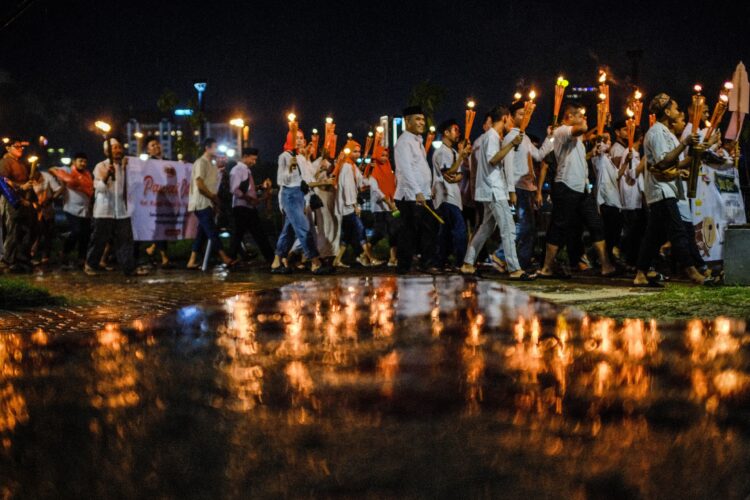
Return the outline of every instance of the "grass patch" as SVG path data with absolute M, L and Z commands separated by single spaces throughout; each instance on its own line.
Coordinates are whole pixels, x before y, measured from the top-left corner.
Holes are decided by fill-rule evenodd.
M 578 302 L 573 305 L 589 313 L 617 318 L 637 318 L 667 320 L 681 320 L 693 318 L 714 318 L 718 316 L 724 316 L 740 318 L 750 318 L 750 287 L 727 286 L 715 288 L 707 288 L 684 284 L 670 284 L 663 290 L 633 297 Z
M 0 310 L 10 310 L 43 306 L 56 305 L 60 305 L 66 303 L 64 298 L 51 295 L 46 289 L 34 286 L 18 279 L 0 278 Z

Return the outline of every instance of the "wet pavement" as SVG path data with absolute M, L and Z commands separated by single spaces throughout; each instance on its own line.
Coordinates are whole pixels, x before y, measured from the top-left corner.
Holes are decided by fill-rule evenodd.
M 497 282 L 456 277 L 336 277 L 293 282 L 229 283 L 221 287 L 232 296 L 219 299 L 210 277 L 196 276 L 182 286 L 153 283 L 155 297 L 132 300 L 133 289 L 97 301 L 122 309 L 102 313 L 91 323 L 36 325 L 22 313 L 0 326 L 0 497 L 135 497 L 200 498 L 409 496 L 413 497 L 744 498 L 750 493 L 750 336 L 745 321 L 718 317 L 714 322 L 663 323 L 590 318 L 573 309 L 561 309 Z M 187 306 L 183 300 L 205 296 Z

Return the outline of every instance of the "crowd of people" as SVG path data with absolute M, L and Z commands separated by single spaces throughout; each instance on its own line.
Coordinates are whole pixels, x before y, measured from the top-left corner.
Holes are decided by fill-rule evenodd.
M 625 120 L 615 121 L 603 134 L 589 128 L 584 107 L 571 101 L 562 107 L 560 124 L 549 128 L 541 141 L 521 131 L 527 109 L 521 100 L 493 107 L 484 117 L 482 134 L 471 142 L 454 118 L 437 126 L 436 148 L 425 148 L 426 116 L 417 105 L 403 109 L 405 128 L 391 151 L 378 139 L 370 152 L 350 138 L 336 157 L 297 127 L 291 129 L 278 160 L 276 183 L 267 178 L 257 186 L 252 172 L 260 154 L 256 148 L 243 148 L 240 160 L 227 172 L 217 161 L 217 141 L 203 140 L 202 154 L 192 165 L 188 210 L 196 216 L 199 227 L 186 268 L 201 269 L 204 253 L 216 252 L 224 265 L 232 267 L 238 264 L 248 232 L 273 273 L 285 274 L 308 269 L 314 274 L 328 274 L 353 265 L 368 267 L 386 266 L 401 275 L 412 272 L 476 274 L 481 260 L 515 281 L 570 278 L 570 270 L 595 272 L 607 277 L 632 274 L 634 286 L 659 287 L 665 277 L 657 265 L 664 255 L 695 284 L 718 284 L 697 248 L 686 184 L 692 146 L 701 143 L 711 150 L 712 168 L 735 168 L 733 145 L 722 141 L 719 131 L 706 138 L 706 130 L 693 130 L 675 100 L 662 93 L 652 99 L 648 109 L 655 122 L 644 132 L 629 129 Z M 141 247 L 161 267 L 172 267 L 166 241 L 135 243 L 127 203 L 127 158 L 120 142 L 109 138 L 104 145 L 104 159 L 89 172 L 87 155 L 75 154 L 69 167 L 40 170 L 22 160 L 25 143 L 12 139 L 0 164 L 0 204 L 3 270 L 24 272 L 50 261 L 54 237 L 54 201 L 60 199 L 68 228 L 60 253 L 60 264 L 94 275 L 117 264 L 126 275 L 148 273 L 148 269 L 136 265 Z M 215 219 L 222 202 L 219 193 L 222 178 L 227 178 L 232 200 L 231 242 L 225 251 Z M 283 223 L 274 247 L 266 232 L 260 211 L 276 187 Z M 159 139 L 145 140 L 149 158 L 163 159 Z M 539 237 L 542 207 L 551 207 L 543 242 Z M 368 206 L 372 217 L 363 217 L 362 206 Z M 387 251 L 375 247 L 386 239 Z

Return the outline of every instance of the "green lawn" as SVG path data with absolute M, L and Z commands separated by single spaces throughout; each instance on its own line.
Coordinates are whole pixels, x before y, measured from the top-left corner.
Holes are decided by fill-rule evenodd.
M 608 316 L 615 318 L 638 318 L 666 320 L 677 320 L 693 318 L 714 318 L 719 315 L 740 318 L 750 318 L 750 287 L 727 286 L 715 288 L 706 288 L 680 283 L 667 284 L 665 289 L 637 296 L 581 302 L 575 304 L 576 307 L 593 314 Z
M 19 279 L 15 279 L 0 277 L 0 310 L 10 310 L 33 307 L 53 305 L 58 305 L 64 303 L 64 298 L 53 296 L 45 289 L 31 285 Z

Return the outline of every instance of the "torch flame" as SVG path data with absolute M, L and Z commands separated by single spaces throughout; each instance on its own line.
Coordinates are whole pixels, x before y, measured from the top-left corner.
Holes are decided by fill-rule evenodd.
M 628 117 L 632 118 L 634 116 L 634 112 L 629 108 L 627 108 L 626 113 L 628 116 Z
M 600 93 L 599 96 L 600 100 L 605 101 L 607 97 L 605 93 Z
M 470 99 L 467 103 L 467 108 L 472 109 L 475 107 L 475 101 L 471 100 Z
M 312 134 L 318 134 L 318 130 L 315 128 L 312 129 Z
M 727 95 L 725 94 L 721 94 L 720 96 L 720 100 L 724 102 L 724 103 L 728 102 L 729 99 Z
M 111 126 L 107 123 L 103 121 L 96 121 L 95 123 L 95 127 L 101 131 L 105 133 L 107 133 L 111 131 Z
M 368 133 L 368 137 L 373 137 L 373 135 L 374 135 L 372 131 L 371 131 L 369 132 Z
M 734 87 L 732 82 L 727 81 L 726 83 L 725 81 L 724 88 L 727 90 L 732 90 Z
M 694 91 L 697 93 L 699 93 L 703 90 L 701 85 L 700 84 L 696 84 L 694 87 Z
M 333 122 L 333 118 L 331 117 L 327 117 L 325 120 L 327 124 L 332 124 Z
M 376 129 L 377 132 L 382 134 L 384 131 L 384 127 L 380 126 L 379 125 Z
M 292 122 L 296 121 L 296 115 L 293 113 L 289 113 L 287 117 L 288 119 L 288 121 Z
M 606 72 L 602 71 L 601 70 L 599 80 L 597 80 L 601 83 L 605 83 L 607 78 L 607 76 Z
M 429 130 L 431 133 L 435 133 L 436 129 L 434 126 L 431 126 L 430 125 Z
M 514 95 L 514 99 L 516 100 L 520 100 L 522 98 L 522 94 L 518 92 L 517 91 Z
M 530 100 L 534 100 L 536 97 L 536 92 L 533 90 L 532 89 L 529 93 L 529 98 Z
M 642 93 L 638 90 L 636 90 L 634 95 L 635 99 L 640 100 L 642 97 Z

